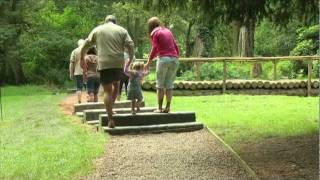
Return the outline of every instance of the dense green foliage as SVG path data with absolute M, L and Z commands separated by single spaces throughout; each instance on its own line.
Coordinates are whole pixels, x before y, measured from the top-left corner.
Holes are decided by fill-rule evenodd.
M 6 87 L 3 89 L 3 104 L 4 120 L 0 121 L 0 179 L 73 179 L 87 174 L 94 168 L 94 160 L 103 153 L 103 149 L 105 141 L 105 137 L 80 124 L 80 120 L 65 116 L 61 111 L 59 105 L 66 94 L 58 94 L 54 95 L 52 91 L 39 86 L 22 86 L 20 87 Z
M 17 0 L 0 0 L 0 83 L 20 84 L 26 82 L 43 84 L 44 83 L 63 85 L 68 81 L 68 65 L 71 51 L 75 48 L 78 39 L 85 38 L 94 27 L 102 23 L 107 14 L 116 14 L 119 24 L 127 29 L 135 42 L 137 58 L 147 58 L 150 46 L 146 23 L 147 19 L 152 16 L 159 16 L 165 26 L 170 27 L 176 37 L 182 56 L 229 56 L 241 54 L 237 42 L 244 41 L 250 44 L 252 53 L 256 56 L 309 55 L 315 55 L 319 46 L 318 35 L 319 27 L 314 25 L 317 21 L 314 5 L 316 1 L 287 0 L 283 3 L 271 0 L 263 1 L 224 1 L 220 0 L 210 1 L 197 1 L 163 0 L 151 1 L 139 0 L 131 1 L 111 0 L 107 1 L 97 0 L 71 0 L 67 1 L 49 0 L 36 1 L 32 0 L 21 1 Z M 280 67 L 285 72 L 282 76 L 286 78 L 295 78 L 300 74 L 305 75 L 305 64 L 286 63 Z M 203 79 L 219 79 L 221 70 L 217 64 L 203 65 Z M 248 72 L 250 77 L 251 67 L 246 65 L 240 68 L 233 68 L 229 70 L 231 78 L 247 78 Z M 193 64 L 182 64 L 178 74 L 182 78 L 190 79 Z M 240 26 L 245 26 L 253 31 L 250 36 L 239 37 Z M 270 73 L 268 69 L 264 69 L 262 77 Z

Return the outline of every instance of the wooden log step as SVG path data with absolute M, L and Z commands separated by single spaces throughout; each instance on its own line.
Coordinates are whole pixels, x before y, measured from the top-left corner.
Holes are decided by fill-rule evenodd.
M 85 110 L 92 109 L 101 109 L 105 108 L 105 106 L 103 102 L 92 102 L 90 103 L 75 104 L 74 107 L 74 113 L 81 112 Z M 114 108 L 127 108 L 131 107 L 131 101 L 119 101 L 121 102 L 117 102 L 114 104 Z M 144 107 L 145 105 L 145 104 L 143 101 L 141 104 L 141 107 Z
M 86 124 L 91 125 L 99 125 L 99 120 L 93 120 L 89 121 L 86 121 Z
M 82 118 L 83 118 L 84 114 L 83 112 L 76 112 L 76 116 Z
M 81 113 L 83 113 L 83 122 L 94 120 L 98 120 L 100 114 L 106 114 L 106 109 L 92 109 L 88 110 L 85 110 Z M 126 114 L 131 113 L 131 108 L 116 108 L 112 110 L 119 114 Z M 158 108 L 155 107 L 142 107 L 141 109 L 140 107 L 141 113 L 148 112 L 152 112 Z
M 71 94 L 76 93 L 77 89 L 67 89 L 67 94 Z
M 134 134 L 141 133 L 152 133 L 171 132 L 185 132 L 199 130 L 204 128 L 204 124 L 197 122 L 189 122 L 187 123 L 180 123 L 162 124 L 156 125 L 136 126 L 120 126 L 113 128 L 105 127 L 101 127 L 101 130 L 108 133 L 112 135 Z
M 151 112 L 153 113 L 137 113 L 136 115 L 128 114 L 117 114 L 113 116 L 115 122 L 115 126 L 134 126 L 151 125 L 162 124 L 179 123 L 190 122 L 194 122 L 196 121 L 196 117 L 194 112 L 183 112 L 163 113 L 155 113 Z M 108 116 L 105 114 L 101 114 L 99 120 L 100 126 L 107 126 L 108 122 Z

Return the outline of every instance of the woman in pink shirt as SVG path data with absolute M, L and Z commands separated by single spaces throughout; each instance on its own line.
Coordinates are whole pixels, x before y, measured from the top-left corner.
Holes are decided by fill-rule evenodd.
M 152 45 L 152 49 L 149 55 L 148 61 L 146 65 L 145 64 L 145 69 L 148 70 L 150 65 L 155 57 L 158 56 L 159 58 L 157 62 L 156 70 L 157 76 L 157 80 L 156 84 L 157 86 L 158 104 L 158 108 L 155 112 L 162 112 L 166 113 L 170 112 L 170 106 L 172 97 L 173 83 L 175 79 L 179 63 L 178 59 L 179 55 L 179 50 L 174 38 L 170 30 L 164 27 L 160 26 L 160 21 L 157 17 L 153 17 L 148 20 L 148 26 Z M 162 107 L 164 95 L 166 95 L 166 99 L 167 103 L 165 108 L 163 111 Z

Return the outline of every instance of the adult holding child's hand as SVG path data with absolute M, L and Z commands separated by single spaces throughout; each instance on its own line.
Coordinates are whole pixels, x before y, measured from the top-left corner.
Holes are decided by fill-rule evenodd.
M 153 17 L 148 20 L 148 26 L 152 47 L 148 60 L 144 67 L 145 71 L 148 71 L 153 59 L 157 56 L 159 57 L 156 68 L 157 79 L 156 83 L 158 99 L 158 108 L 155 112 L 161 112 L 166 113 L 170 112 L 170 108 L 171 102 L 172 97 L 173 83 L 175 79 L 179 63 L 178 59 L 179 55 L 179 50 L 173 35 L 170 30 L 166 28 L 161 26 L 160 20 L 156 17 Z M 164 95 L 166 95 L 166 101 L 167 101 L 165 109 L 163 111 L 162 107 Z

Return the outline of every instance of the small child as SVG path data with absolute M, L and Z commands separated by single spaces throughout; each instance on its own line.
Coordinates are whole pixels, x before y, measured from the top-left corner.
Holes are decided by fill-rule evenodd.
M 127 96 L 128 100 L 131 100 L 132 104 L 131 103 L 132 113 L 134 115 L 140 111 L 140 103 L 142 102 L 143 98 L 142 94 L 141 83 L 143 79 L 143 78 L 149 73 L 144 71 L 144 63 L 142 62 L 134 62 L 134 63 L 130 65 L 130 71 L 129 68 L 126 64 L 124 72 L 126 73 L 129 78 L 129 82 L 127 92 L 128 93 Z M 136 112 L 135 110 L 136 107 Z

